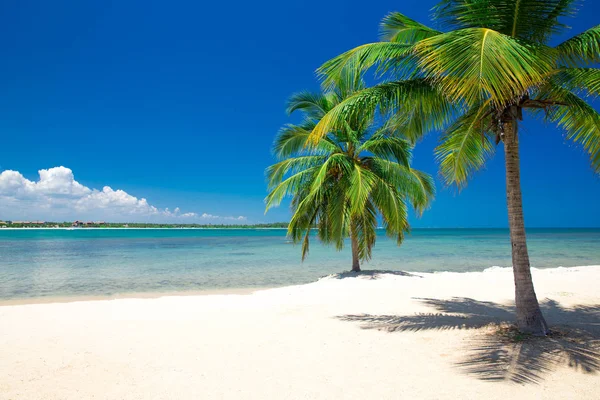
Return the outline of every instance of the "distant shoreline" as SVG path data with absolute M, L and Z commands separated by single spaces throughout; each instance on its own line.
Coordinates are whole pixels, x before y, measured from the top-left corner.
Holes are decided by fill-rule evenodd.
M 136 226 L 132 227 L 51 227 L 47 226 L 41 227 L 0 227 L 0 231 L 5 230 L 71 230 L 75 231 L 88 230 L 237 230 L 286 230 L 289 228 L 283 227 L 264 227 L 247 225 L 249 226 L 231 226 L 197 227 L 193 226 L 161 227 L 140 227 Z M 422 227 L 418 228 L 412 228 L 411 231 L 438 230 L 508 230 L 508 227 Z M 527 230 L 598 230 L 600 227 L 528 227 Z M 384 227 L 377 227 L 376 230 L 384 230 Z M 312 228 L 314 231 L 318 228 Z
M 146 228 L 137 226 L 129 227 L 110 227 L 102 228 L 98 227 L 80 228 L 68 228 L 63 226 L 56 228 L 47 226 L 39 228 L 35 227 L 11 228 L 0 228 L 0 231 L 4 230 L 7 231 L 21 231 L 42 230 L 57 231 L 55 230 L 74 231 L 101 230 L 105 230 L 130 229 L 128 230 L 137 229 L 158 229 L 162 230 L 173 229 L 179 229 L 183 230 L 188 229 L 206 229 L 204 230 L 213 229 L 280 229 L 287 230 L 287 228 L 270 228 L 248 227 L 244 228 L 240 227 L 233 227 L 229 228 L 221 226 L 217 226 L 213 228 L 202 227 L 198 227 L 190 226 L 165 228 L 157 227 L 146 227 Z
M 216 227 L 71 227 L 10 227 L 0 228 L 0 230 L 71 230 L 75 231 L 88 230 L 150 230 L 191 230 L 189 229 L 198 230 L 216 230 L 249 229 L 276 230 L 274 229 L 283 230 L 287 230 L 287 228 L 275 227 L 254 227 L 250 226 L 246 227 L 224 227 L 220 226 Z

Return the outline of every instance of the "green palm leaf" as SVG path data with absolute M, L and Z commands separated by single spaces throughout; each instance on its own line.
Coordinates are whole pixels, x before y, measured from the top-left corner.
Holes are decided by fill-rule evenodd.
M 554 107 L 550 112 L 548 116 L 550 120 L 558 124 L 567 134 L 567 138 L 583 146 L 590 156 L 592 167 L 595 173 L 600 173 L 600 115 L 596 110 L 577 95 L 567 90 L 556 87 L 548 93 L 550 97 L 562 102 L 567 106 L 562 106 Z
M 283 159 L 294 156 L 299 153 L 310 151 L 316 154 L 321 154 L 333 152 L 340 149 L 333 141 L 326 137 L 316 143 L 308 141 L 310 135 L 315 126 L 314 123 L 305 122 L 303 125 L 295 125 L 289 124 L 284 126 L 279 132 L 273 145 L 273 152 L 278 159 Z
M 379 109 L 382 113 L 389 111 L 415 113 L 427 118 L 422 122 L 426 129 L 438 129 L 443 127 L 452 115 L 454 107 L 436 87 L 424 79 L 410 80 L 386 83 L 362 90 L 349 97 L 330 110 L 316 125 L 310 137 L 315 142 L 320 138 L 325 136 L 331 131 L 344 128 L 347 121 L 352 121 L 363 118 L 370 120 Z
M 377 66 L 377 73 L 380 75 L 392 70 L 397 73 L 402 70 L 413 71 L 414 67 L 414 60 L 412 56 L 414 48 L 413 45 L 401 43 L 387 42 L 376 42 L 360 46 L 346 52 L 328 61 L 317 70 L 317 73 L 322 80 L 324 89 L 330 90 L 337 85 L 344 75 L 353 74 L 359 74 L 369 69 L 374 66 Z
M 275 184 L 275 180 L 273 176 L 270 181 L 270 192 L 265 201 L 267 210 L 280 204 L 284 197 L 298 193 L 312 178 L 318 171 L 320 167 L 315 166 L 296 173 L 288 177 L 278 184 Z
M 549 35 L 559 32 L 567 26 L 558 20 L 563 17 L 574 15 L 577 0 L 443 0 L 435 8 L 435 18 L 452 29 L 476 28 L 485 28 L 494 30 L 503 34 L 518 38 L 539 42 L 545 41 Z
M 358 244 L 358 257 L 362 260 L 370 260 L 372 256 L 372 247 L 374 246 L 376 239 L 377 213 L 377 209 L 371 201 L 367 201 L 365 205 L 362 213 L 353 217 L 353 225 L 352 230 L 356 232 Z
M 582 91 L 595 96 L 600 95 L 600 69 L 592 68 L 567 68 L 559 71 L 552 78 L 552 83 L 571 91 Z
M 600 62 L 600 24 L 590 29 L 559 44 L 556 48 L 558 52 L 560 62 L 565 65 L 574 67 L 590 65 L 591 64 Z
M 351 217 L 349 207 L 350 200 L 347 188 L 346 182 L 340 186 L 336 185 L 335 189 L 328 192 L 326 205 L 326 216 L 328 224 L 319 226 L 319 238 L 325 243 L 333 243 L 338 250 L 343 248 L 344 244 L 344 239 L 348 236 L 349 232 L 350 219 Z
M 428 76 L 439 82 L 443 92 L 458 101 L 463 100 L 471 106 L 489 99 L 494 103 L 500 105 L 508 103 L 528 91 L 530 87 L 542 84 L 548 77 L 553 68 L 553 54 L 545 48 L 521 42 L 492 30 L 480 28 L 470 28 L 439 35 L 419 42 L 416 46 L 416 51 L 420 58 L 419 63 Z
M 369 152 L 378 157 L 396 162 L 407 167 L 409 166 L 411 154 L 411 145 L 407 140 L 394 136 L 385 136 L 381 134 L 377 134 L 367 140 L 358 148 L 357 152 Z
M 494 147 L 488 135 L 484 134 L 490 117 L 485 119 L 486 105 L 476 108 L 460 117 L 455 122 L 444 134 L 439 145 L 436 149 L 436 157 L 440 165 L 441 174 L 448 185 L 455 184 L 459 187 L 465 186 L 470 175 L 481 168 L 494 152 Z
M 348 188 L 348 194 L 352 202 L 351 213 L 358 214 L 363 210 L 368 199 L 376 182 L 376 177 L 372 172 L 358 164 L 354 164 L 354 170 L 350 176 L 350 184 Z
M 404 237 L 404 232 L 408 231 L 409 227 L 408 220 L 408 212 L 405 201 L 396 189 L 383 179 L 379 179 L 373 190 L 372 201 L 380 211 L 382 215 L 384 226 L 389 236 L 394 237 L 400 244 Z
M 322 155 L 303 155 L 287 159 L 286 159 L 267 168 L 266 173 L 269 184 L 269 187 L 274 187 L 287 173 L 295 174 L 297 173 L 313 167 L 321 166 L 326 157 Z
M 385 41 L 409 44 L 413 44 L 423 39 L 431 37 L 440 34 L 440 31 L 430 28 L 398 12 L 394 12 L 387 15 L 381 22 L 381 39 Z
M 372 163 L 371 170 L 379 177 L 393 187 L 397 188 L 399 193 L 409 200 L 416 212 L 420 214 L 429 207 L 432 200 L 435 195 L 435 186 L 433 179 L 430 175 L 385 159 L 376 158 L 369 161 Z
M 339 174 L 349 174 L 353 169 L 353 165 L 347 154 L 341 153 L 330 154 L 320 167 L 312 182 L 311 188 L 311 192 L 321 190 L 325 182 L 331 175 L 332 170 L 339 171 Z
M 307 91 L 303 91 L 293 94 L 288 100 L 287 109 L 287 113 L 290 114 L 297 110 L 302 110 L 308 114 L 312 118 L 317 119 L 322 117 L 331 107 L 331 103 L 327 96 L 320 93 L 315 93 Z

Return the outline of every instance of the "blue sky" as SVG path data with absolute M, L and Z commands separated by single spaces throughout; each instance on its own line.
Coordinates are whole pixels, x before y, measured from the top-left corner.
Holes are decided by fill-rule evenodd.
M 0 219 L 56 218 L 145 219 L 147 207 L 157 210 L 152 218 L 180 220 L 182 214 L 193 213 L 198 220 L 229 222 L 242 216 L 246 222 L 287 221 L 290 210 L 283 206 L 264 215 L 265 169 L 273 160 L 269 148 L 279 127 L 290 120 L 284 112 L 285 99 L 294 91 L 319 88 L 313 71 L 326 60 L 354 46 L 377 40 L 379 20 L 390 11 L 399 11 L 426 23 L 434 0 L 409 1 L 199 2 L 185 1 L 20 1 L 0 4 L 0 38 L 1 53 L 0 129 L 3 141 L 0 151 L 0 171 L 11 170 L 10 183 L 38 191 L 62 190 L 62 196 L 47 206 L 30 197 L 2 204 Z M 522 174 L 526 223 L 530 226 L 600 226 L 600 179 L 593 174 L 583 150 L 566 142 L 560 130 L 529 119 L 522 127 Z M 432 208 L 419 220 L 412 220 L 415 227 L 498 227 L 507 225 L 502 151 L 459 193 L 438 183 L 438 196 Z M 577 19 L 568 20 L 573 35 L 599 23 L 600 3 L 587 1 Z M 431 135 L 415 151 L 415 167 L 437 175 L 433 152 L 437 138 Z M 132 218 L 119 217 L 106 212 L 106 204 L 140 209 Z M 88 199 L 73 209 L 67 199 L 81 195 Z M 38 170 L 47 170 L 45 181 L 39 182 Z

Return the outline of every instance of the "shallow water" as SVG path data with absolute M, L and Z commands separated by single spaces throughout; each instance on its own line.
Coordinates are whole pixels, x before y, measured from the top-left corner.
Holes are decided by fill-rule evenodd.
M 340 252 L 319 244 L 316 238 L 312 241 L 310 253 L 304 264 L 300 260 L 300 247 L 290 243 L 282 229 L 239 230 L 229 229 L 82 229 L 70 230 L 48 229 L 0 230 L 0 300 L 36 297 L 86 296 L 259 287 L 270 287 L 311 282 L 325 275 L 350 269 L 349 247 Z M 373 260 L 363 265 L 363 269 L 401 270 L 415 272 L 454 271 L 480 271 L 493 266 L 510 267 L 511 263 L 508 230 L 499 229 L 416 229 L 400 248 L 382 232 L 373 251 Z M 600 229 L 529 229 L 528 240 L 532 266 L 538 268 L 600 264 Z

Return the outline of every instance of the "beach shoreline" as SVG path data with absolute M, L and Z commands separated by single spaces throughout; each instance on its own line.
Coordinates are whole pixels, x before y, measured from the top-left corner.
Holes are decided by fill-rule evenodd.
M 162 292 L 138 292 L 101 295 L 88 295 L 33 297 L 29 298 L 0 299 L 0 307 L 26 305 L 64 303 L 99 301 L 110 301 L 126 299 L 155 299 L 165 297 L 209 296 L 236 295 L 250 295 L 257 291 L 272 289 L 278 287 L 260 287 L 258 288 L 236 288 L 216 289 L 172 291 Z
M 511 267 L 490 266 L 482 271 L 466 271 L 460 272 L 448 271 L 423 272 L 392 270 L 364 270 L 359 273 L 347 271 L 322 276 L 313 282 L 285 285 L 253 287 L 214 288 L 197 290 L 130 292 L 101 295 L 62 295 L 4 299 L 0 299 L 0 307 L 43 304 L 106 301 L 111 301 L 127 299 L 157 299 L 167 297 L 221 296 L 247 296 L 262 291 L 291 288 L 314 284 L 319 281 L 345 275 L 362 279 L 377 279 L 372 276 L 397 275 L 402 275 L 418 277 L 425 277 L 430 275 L 459 274 L 457 275 L 489 273 L 495 271 L 512 271 Z M 600 268 L 600 265 L 582 265 L 584 266 L 562 267 L 531 268 L 532 271 L 543 270 L 557 270 L 585 268 Z

